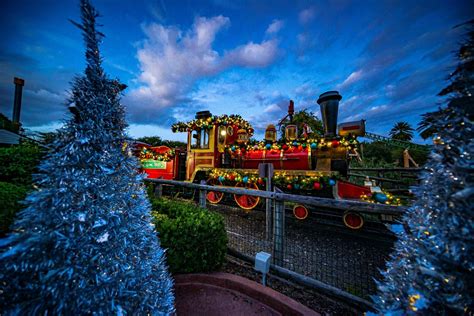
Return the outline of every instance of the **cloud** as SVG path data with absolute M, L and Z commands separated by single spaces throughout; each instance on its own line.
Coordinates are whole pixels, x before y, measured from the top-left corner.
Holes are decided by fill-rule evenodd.
M 337 89 L 344 89 L 356 83 L 363 78 L 364 72 L 363 74 L 363 70 L 359 70 L 351 73 L 341 84 L 337 85 Z
M 279 32 L 283 27 L 284 26 L 284 22 L 281 20 L 275 19 L 268 27 L 266 31 L 267 34 L 275 34 Z
M 249 42 L 220 53 L 213 48 L 217 34 L 230 25 L 230 19 L 220 15 L 211 18 L 197 17 L 189 30 L 184 31 L 174 26 L 166 26 L 155 23 L 150 24 L 143 27 L 146 38 L 138 49 L 137 56 L 140 65 L 139 86 L 131 90 L 124 100 L 133 121 L 139 123 L 149 123 L 150 119 L 146 113 L 148 111 L 160 112 L 164 113 L 167 108 L 174 106 L 183 106 L 193 101 L 188 96 L 196 82 L 201 79 L 213 76 L 233 67 L 256 68 L 266 67 L 274 62 L 278 56 L 278 39 L 272 39 L 264 40 L 259 43 Z
M 300 11 L 298 18 L 299 22 L 303 25 L 307 24 L 313 20 L 315 16 L 315 11 L 316 11 L 314 6 L 313 6 Z

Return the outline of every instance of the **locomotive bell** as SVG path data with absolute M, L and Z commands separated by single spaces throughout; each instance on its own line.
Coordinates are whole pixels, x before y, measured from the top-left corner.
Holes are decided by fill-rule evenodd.
M 266 129 L 265 134 L 265 139 L 266 141 L 270 141 L 275 142 L 276 140 L 276 129 L 274 125 L 273 124 L 269 124 Z
M 288 140 L 292 141 L 296 139 L 297 137 L 297 126 L 292 124 L 293 125 L 287 125 L 285 129 L 285 138 Z
M 338 109 L 339 101 L 343 98 L 337 91 L 331 91 L 323 93 L 319 97 L 317 102 L 320 106 L 322 116 L 323 124 L 325 134 L 324 137 L 334 137 L 336 136 Z

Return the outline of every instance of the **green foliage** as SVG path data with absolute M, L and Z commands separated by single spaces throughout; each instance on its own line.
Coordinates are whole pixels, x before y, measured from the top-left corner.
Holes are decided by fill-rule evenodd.
M 28 191 L 28 187 L 24 186 L 20 186 L 5 182 L 0 182 L 0 235 L 5 234 L 9 229 L 9 227 L 12 223 L 16 213 L 24 207 L 20 202 L 24 200 Z
M 389 134 L 393 140 L 394 139 L 405 141 L 411 141 L 413 137 L 413 133 L 414 129 L 406 122 L 397 122 L 391 130 Z
M 394 147 L 379 141 L 372 142 L 363 142 L 360 146 L 364 162 L 361 163 L 355 162 L 351 164 L 354 168 L 356 163 L 358 167 L 362 167 L 366 168 L 371 167 L 378 168 L 385 167 L 389 168 L 391 167 L 403 167 L 403 148 Z M 428 147 L 426 150 L 410 150 L 409 153 L 416 163 L 421 166 L 427 161 L 429 153 Z
M 11 120 L 10 120 L 2 113 L 0 113 L 0 127 L 1 129 L 5 129 L 9 131 L 15 131 L 15 127 Z
M 0 148 L 0 181 L 8 182 L 20 185 L 28 185 L 32 183 L 31 176 L 35 171 L 39 162 L 43 155 L 42 150 L 37 145 L 27 144 L 24 144 L 15 146 Z
M 160 199 L 152 199 L 152 210 L 153 221 L 159 234 L 162 247 L 167 249 L 167 259 L 170 271 L 173 273 L 189 273 L 214 271 L 220 268 L 224 261 L 227 248 L 227 239 L 223 217 L 220 215 L 198 207 L 193 204 L 179 201 Z
M 171 148 L 182 147 L 186 147 L 186 143 L 179 141 L 166 140 L 162 140 L 160 136 L 147 136 L 139 138 L 135 140 L 146 143 L 152 146 L 160 146 L 162 145 L 167 146 Z
M 296 111 L 293 118 L 292 124 L 296 124 L 298 128 L 298 137 L 302 132 L 304 122 L 311 128 L 313 132 L 310 136 L 311 137 L 318 135 L 323 135 L 324 133 L 322 122 L 313 112 L 305 110 Z M 285 138 L 285 131 L 284 127 L 290 123 L 286 122 L 282 124 L 281 135 L 281 139 Z

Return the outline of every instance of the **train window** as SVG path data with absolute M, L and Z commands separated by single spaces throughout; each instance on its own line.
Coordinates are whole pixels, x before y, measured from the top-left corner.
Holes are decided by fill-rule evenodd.
M 196 149 L 208 149 L 209 147 L 209 130 L 194 130 L 192 133 L 192 139 L 191 148 Z
M 208 149 L 209 147 L 209 130 L 205 129 L 207 130 L 202 130 L 201 137 L 201 149 Z
M 191 142 L 191 148 L 196 149 L 200 148 L 201 140 L 201 131 L 194 130 L 192 131 Z

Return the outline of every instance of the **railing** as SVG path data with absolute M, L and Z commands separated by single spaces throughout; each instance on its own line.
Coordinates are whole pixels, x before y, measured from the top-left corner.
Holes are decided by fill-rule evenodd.
M 378 275 L 378 269 L 382 268 L 391 246 L 381 246 L 379 241 L 372 241 L 376 244 L 361 245 L 361 241 L 354 241 L 348 234 L 343 242 L 330 229 L 323 230 L 310 225 L 304 228 L 301 222 L 294 223 L 292 218 L 285 218 L 285 201 L 314 206 L 323 209 L 351 211 L 373 215 L 402 215 L 405 211 L 404 207 L 399 207 L 355 201 L 338 200 L 265 191 L 253 190 L 231 187 L 206 185 L 203 180 L 201 184 L 161 179 L 146 179 L 146 181 L 156 184 L 155 195 L 162 196 L 163 185 L 183 187 L 199 191 L 199 204 L 202 208 L 207 206 L 206 196 L 208 191 L 254 196 L 266 199 L 272 203 L 272 218 L 269 222 L 265 212 L 256 212 L 246 213 L 233 208 L 233 210 L 211 207 L 212 210 L 221 213 L 224 217 L 229 238 L 229 250 L 251 260 L 258 251 L 272 252 L 273 272 L 308 286 L 311 286 L 363 308 L 373 308 L 372 304 L 366 299 L 375 289 L 374 277 Z M 312 239 L 306 240 L 306 234 L 315 234 L 319 236 L 317 240 Z M 299 227 L 297 236 L 295 236 L 295 225 Z M 352 252 L 352 258 L 346 253 Z M 367 239 L 369 244 L 373 239 Z M 271 227 L 264 227 L 270 223 Z

